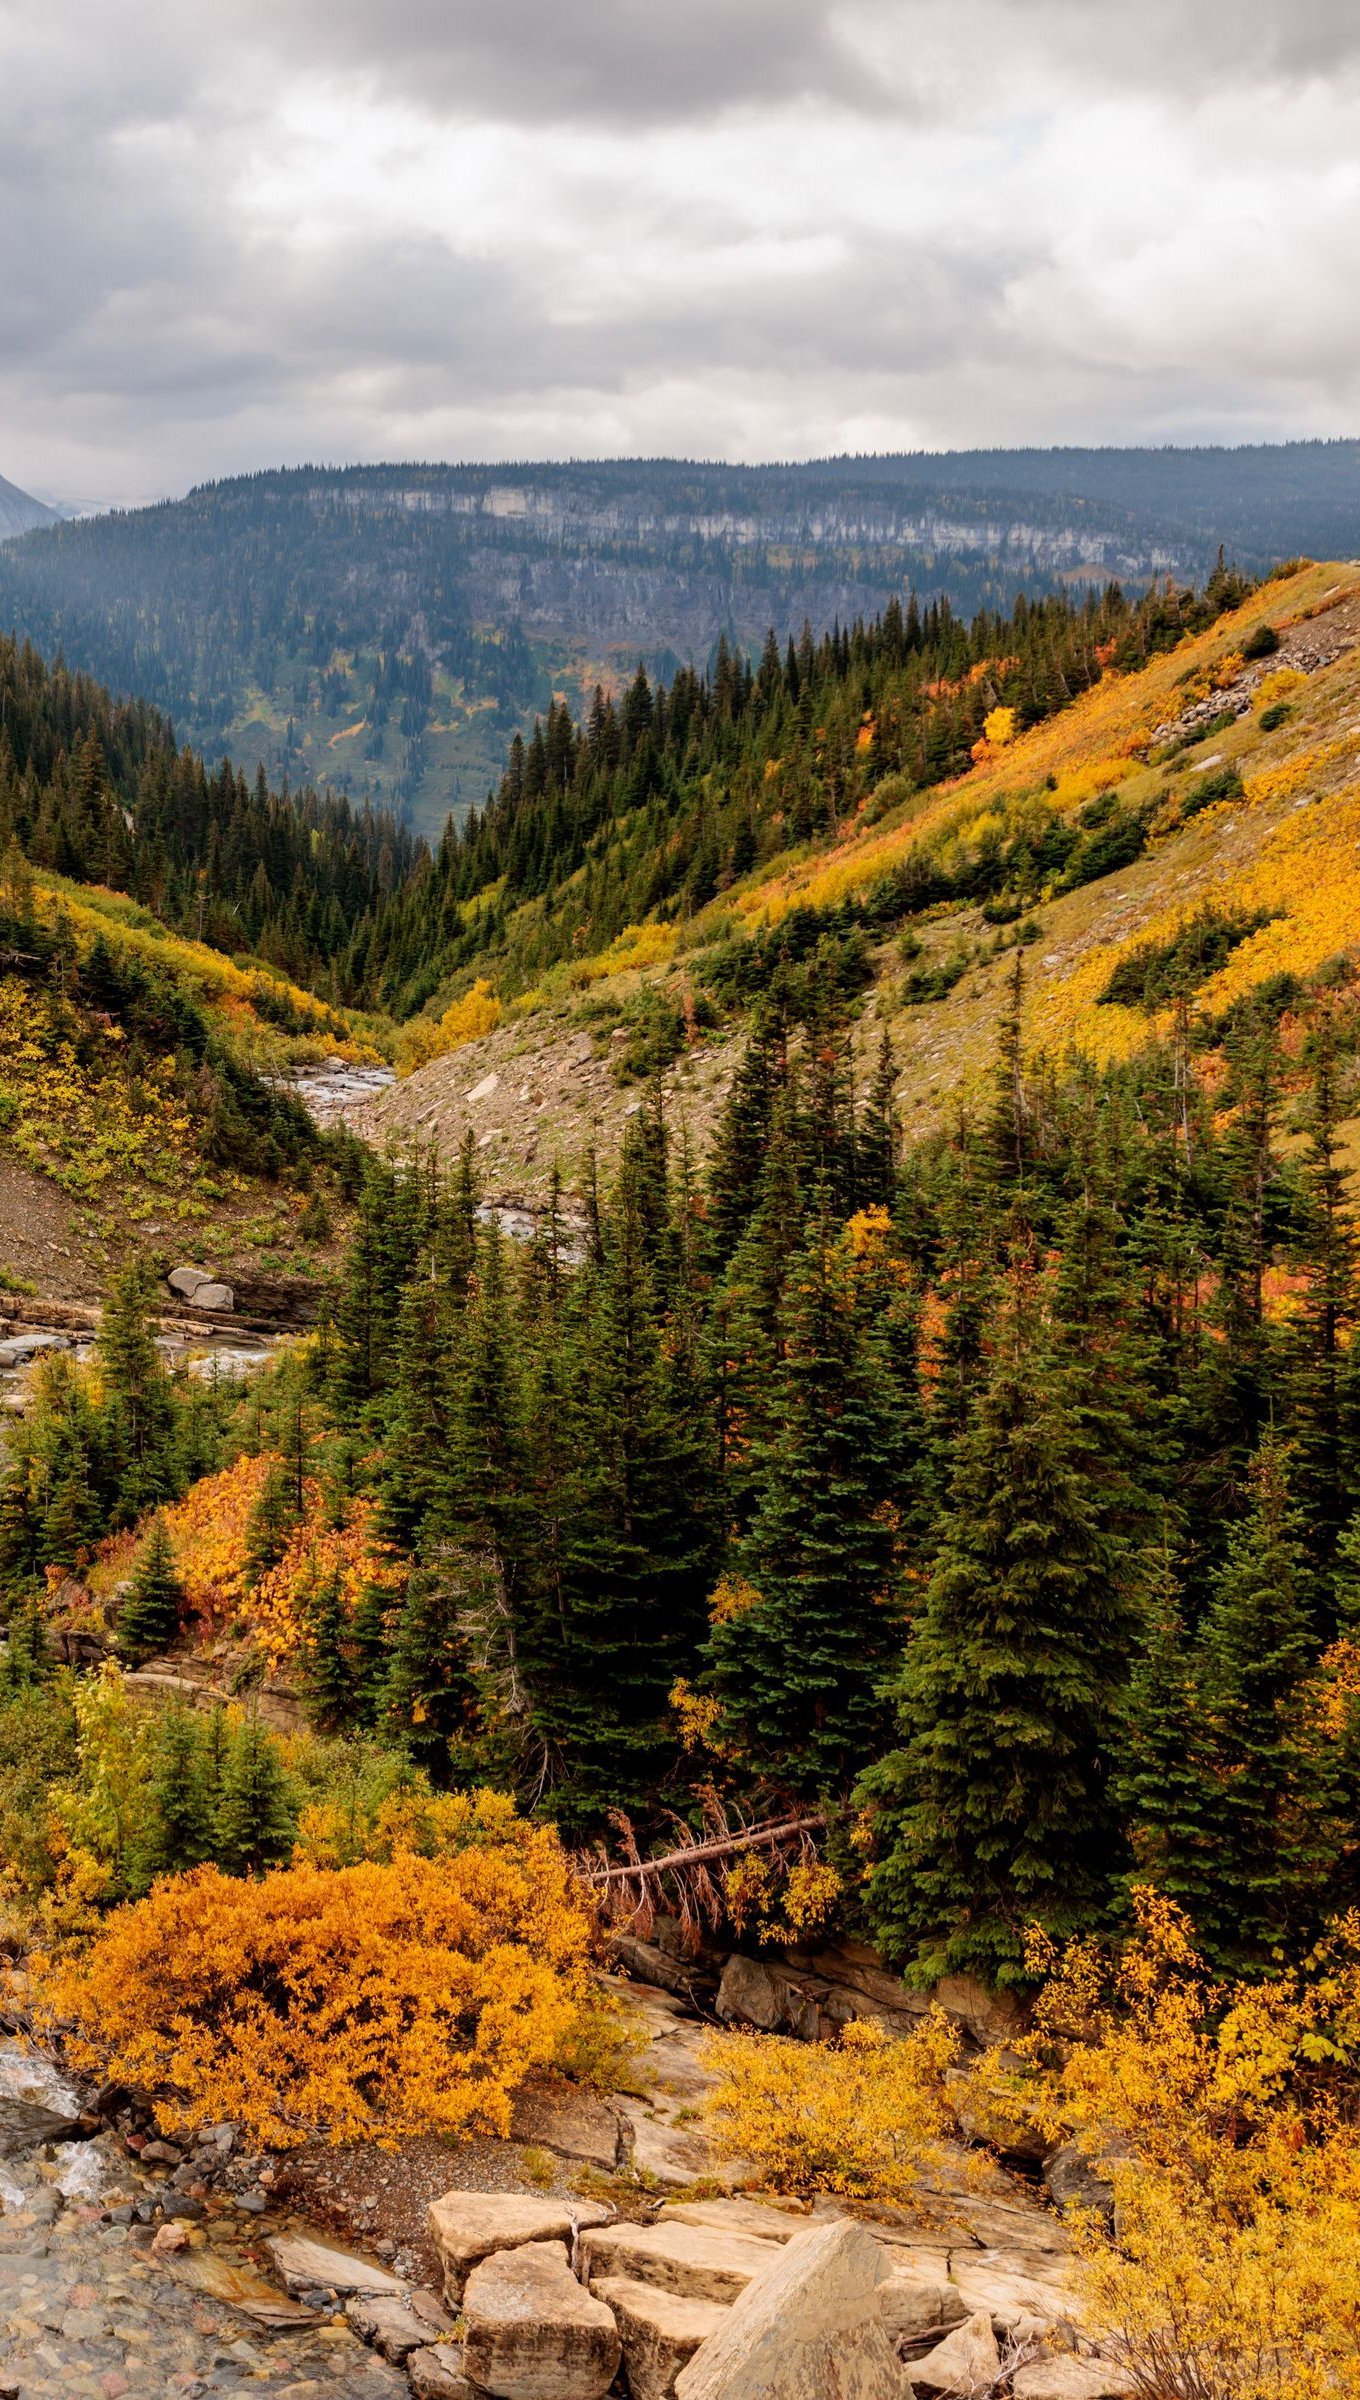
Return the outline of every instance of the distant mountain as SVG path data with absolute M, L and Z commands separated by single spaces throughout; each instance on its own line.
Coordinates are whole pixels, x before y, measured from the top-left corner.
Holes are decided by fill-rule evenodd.
M 0 476 L 0 542 L 42 527 L 49 527 L 60 523 L 59 512 L 40 502 Z
M 836 459 L 791 466 L 732 467 L 661 460 L 482 466 L 386 466 L 278 471 L 202 487 L 175 503 L 56 525 L 0 552 L 0 621 L 116 688 L 157 702 L 204 752 L 394 805 L 426 832 L 481 798 L 500 775 L 509 740 L 561 691 L 579 705 L 597 679 L 617 688 L 640 660 L 666 678 L 682 663 L 708 666 L 720 635 L 757 651 L 769 625 L 781 635 L 874 617 L 894 595 L 947 596 L 959 612 L 1008 611 L 1016 596 L 1117 579 L 1137 589 L 1164 572 L 1203 581 L 1220 545 L 1250 570 L 1299 551 L 1330 558 L 1360 553 L 1360 444 L 1340 441 L 1230 450 L 1002 451 Z

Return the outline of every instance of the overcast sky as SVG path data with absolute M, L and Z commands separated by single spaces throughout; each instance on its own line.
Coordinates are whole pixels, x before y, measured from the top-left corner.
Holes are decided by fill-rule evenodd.
M 683 0 L 290 0 L 0 0 L 0 474 L 49 495 L 102 500 L 151 497 L 215 475 L 297 461 L 673 453 L 739 459 L 985 443 L 1247 439 L 1360 432 L 1360 7 L 1347 0 L 915 0 Z

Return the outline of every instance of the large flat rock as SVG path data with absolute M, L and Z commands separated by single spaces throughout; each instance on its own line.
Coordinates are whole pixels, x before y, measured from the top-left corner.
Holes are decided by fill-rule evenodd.
M 625 2369 L 631 2400 L 673 2400 L 678 2374 L 705 2341 L 720 2328 L 727 2311 L 723 2304 L 683 2296 L 625 2278 L 602 2278 L 593 2289 L 613 2312 L 621 2337 Z
M 877 2294 L 886 2263 L 880 2247 L 862 2227 L 847 2218 L 815 2224 L 776 2251 L 774 2262 L 730 2309 L 723 2323 L 676 2378 L 676 2400 L 905 2400 L 906 2380 L 879 2314 Z
M 999 2335 L 1028 2330 L 1037 2324 L 1079 2320 L 1083 2310 L 1079 2295 L 1056 2259 L 1007 2252 L 953 2253 L 950 2275 L 970 2313 L 985 2309 Z
M 681 2222 L 719 2233 L 732 2232 L 755 2238 L 784 2243 L 806 2229 L 810 2220 L 806 2213 L 795 2208 L 785 2210 L 768 2203 L 743 2197 L 712 2200 L 665 2202 L 660 2209 L 658 2222 Z
M 1035 2358 L 1017 2370 L 1010 2385 L 1015 2400 L 1123 2400 L 1136 2389 L 1131 2378 L 1120 2369 L 1093 2358 L 1056 2354 Z
M 500 2400 L 603 2400 L 622 2359 L 620 2337 L 611 2308 L 576 2281 L 562 2242 L 530 2242 L 486 2258 L 470 2273 L 463 2295 L 463 2368 L 471 2383 Z
M 970 2314 L 958 2286 L 940 2274 L 926 2274 L 911 2269 L 890 2271 L 878 2288 L 879 2315 L 898 2353 L 905 2344 L 921 2350 L 932 2346 Z
M 532 2242 L 560 2241 L 572 2246 L 579 2229 L 607 2224 L 612 2212 L 601 2204 L 570 2198 L 542 2198 L 513 2194 L 454 2191 L 431 2203 L 427 2213 L 431 2236 L 441 2261 L 446 2299 L 455 2307 L 460 2303 L 468 2276 L 481 2261 L 501 2251 Z
M 516 2142 L 538 2146 L 611 2172 L 622 2163 L 632 2141 L 619 2110 L 566 2081 L 525 2086 L 513 2101 L 510 2138 Z
M 781 2245 L 736 2232 L 673 2221 L 644 2227 L 631 2224 L 607 2227 L 584 2234 L 581 2245 L 582 2271 L 591 2286 L 603 2278 L 623 2277 L 697 2300 L 731 2303 L 784 2254 Z

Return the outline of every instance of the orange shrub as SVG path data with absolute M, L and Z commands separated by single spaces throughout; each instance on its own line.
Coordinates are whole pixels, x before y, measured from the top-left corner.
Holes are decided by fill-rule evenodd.
M 508 2132 L 511 2095 L 529 2072 L 555 2058 L 582 2015 L 589 1923 L 553 1830 L 535 1827 L 519 1848 L 470 1848 L 432 1862 L 411 1854 L 330 1871 L 305 1864 L 242 1882 L 209 1867 L 158 1883 L 146 1899 L 115 1913 L 83 1961 L 39 1960 L 36 1978 L 51 2020 L 75 2025 L 69 2053 L 80 2067 L 145 2086 L 170 2085 L 177 2098 L 162 2105 L 161 2123 L 197 2126 L 230 2117 L 256 2140 L 287 2147 L 319 2134 L 334 2142 L 433 2133 Z

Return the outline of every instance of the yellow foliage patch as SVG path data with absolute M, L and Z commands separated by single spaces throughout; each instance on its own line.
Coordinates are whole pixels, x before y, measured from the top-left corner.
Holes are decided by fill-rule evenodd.
M 437 1022 L 424 1018 L 414 1020 L 402 1033 L 398 1055 L 399 1072 L 406 1076 L 434 1058 L 449 1054 L 496 1029 L 502 1018 L 502 1005 L 489 979 L 479 976 L 465 995 L 451 1004 Z
M 941 2010 L 933 2009 L 904 2040 L 893 2040 L 871 2021 L 852 2021 L 836 2044 L 809 2044 L 757 2035 L 730 2034 L 712 2039 L 705 2054 L 718 2079 L 704 2111 L 719 2150 L 752 2161 L 770 2189 L 800 2195 L 824 2192 L 907 2202 L 938 2155 L 938 2142 L 953 2124 L 943 2077 L 957 2055 L 959 2037 Z
M 247 1883 L 208 1868 L 157 1884 L 147 1899 L 115 1913 L 83 1961 L 40 1960 L 37 1979 L 48 2012 L 75 2027 L 71 2056 L 83 2068 L 176 2093 L 161 2109 L 162 2123 L 195 2126 L 231 2117 L 255 2140 L 288 2147 L 317 2134 L 335 2142 L 430 2133 L 508 2132 L 511 2095 L 528 2073 L 549 2063 L 567 2040 L 583 2005 L 590 1924 L 553 1831 L 528 1827 L 520 1846 L 466 1847 L 432 1861 L 410 1852 L 334 1871 L 299 1865 Z

